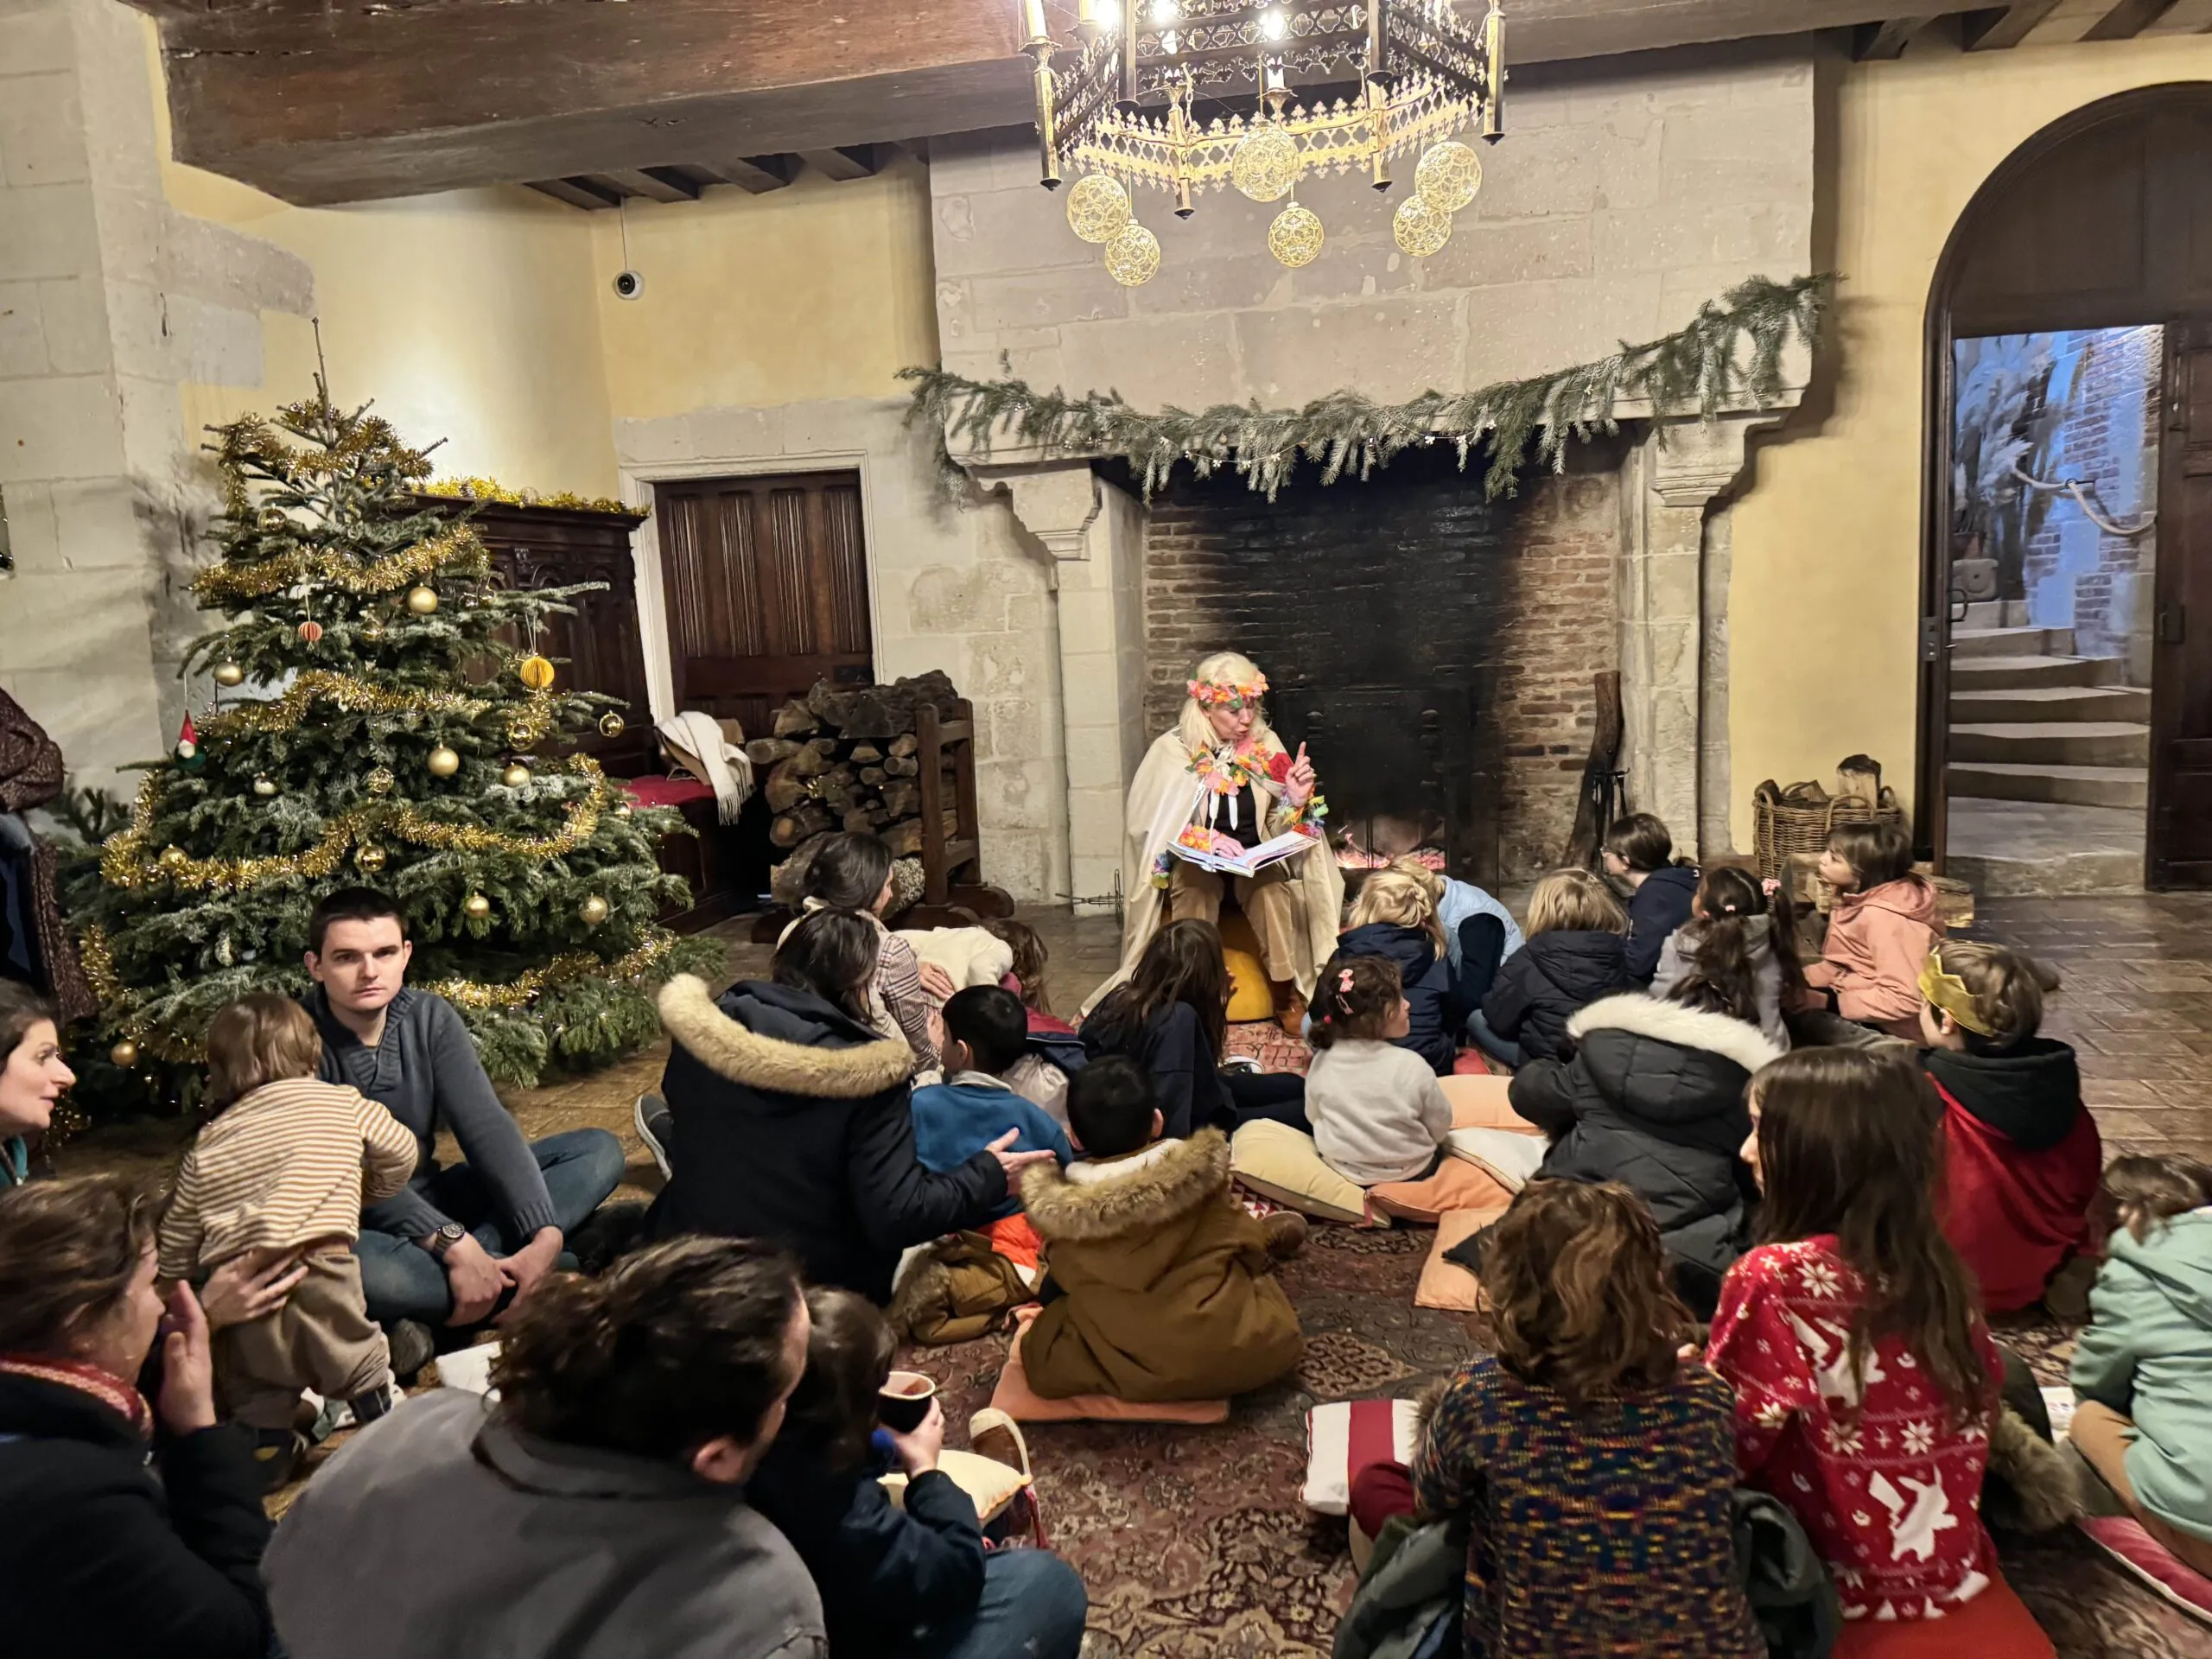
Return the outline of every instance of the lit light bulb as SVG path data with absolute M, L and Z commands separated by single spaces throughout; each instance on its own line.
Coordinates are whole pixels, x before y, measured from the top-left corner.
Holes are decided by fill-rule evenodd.
M 1280 10 L 1271 10 L 1261 15 L 1259 29 L 1263 38 L 1270 41 L 1281 41 L 1287 33 L 1287 21 Z
M 1093 11 L 1096 27 L 1103 31 L 1109 33 L 1119 29 L 1122 20 L 1121 8 L 1116 0 L 1097 0 Z
M 1151 11 L 1151 20 L 1156 27 L 1174 23 L 1179 18 L 1179 9 L 1175 0 L 1154 0 Z

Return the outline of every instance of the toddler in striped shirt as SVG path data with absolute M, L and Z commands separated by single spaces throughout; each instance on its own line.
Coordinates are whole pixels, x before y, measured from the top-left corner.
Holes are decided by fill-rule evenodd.
M 395 1196 L 411 1175 L 417 1152 L 415 1135 L 356 1089 L 317 1080 L 323 1041 L 309 1014 L 296 1001 L 273 994 L 254 994 L 218 1012 L 208 1035 L 210 1103 L 215 1113 L 184 1157 L 159 1232 L 159 1271 L 164 1279 L 197 1278 L 246 1253 L 296 1255 L 308 1271 L 282 1308 L 261 1319 L 214 1334 L 215 1378 L 229 1415 L 254 1431 L 257 1457 L 272 1489 L 287 1480 L 304 1446 L 293 1427 L 304 1389 L 349 1403 L 361 1423 L 385 1414 L 395 1397 L 386 1336 L 367 1315 L 355 1243 L 363 1206 Z

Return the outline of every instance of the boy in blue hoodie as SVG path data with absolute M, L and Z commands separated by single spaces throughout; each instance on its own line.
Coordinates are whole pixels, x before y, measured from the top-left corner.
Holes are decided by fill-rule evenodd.
M 1003 1080 L 1003 1074 L 1028 1052 L 1027 1013 L 1016 995 L 997 986 L 963 988 L 948 1000 L 941 1012 L 945 1039 L 942 1050 L 946 1081 L 915 1090 L 911 1097 L 917 1157 L 924 1166 L 938 1173 L 956 1169 L 1012 1128 L 1019 1130 L 1015 1151 L 1051 1151 L 1063 1167 L 1075 1158 L 1067 1135 L 1052 1117 Z M 992 1219 L 1013 1214 L 1020 1205 L 1011 1193 Z

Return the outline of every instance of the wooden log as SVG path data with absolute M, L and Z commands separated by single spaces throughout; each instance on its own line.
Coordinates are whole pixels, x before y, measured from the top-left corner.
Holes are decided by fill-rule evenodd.
M 896 819 L 906 817 L 918 810 L 920 798 L 918 785 L 908 780 L 889 780 L 882 786 L 881 794 L 884 806 L 891 817 Z
M 879 804 L 849 810 L 844 815 L 842 823 L 842 829 L 849 833 L 872 833 L 888 821 L 888 814 Z
M 786 858 L 770 870 L 770 893 L 776 904 L 795 912 L 801 907 L 804 895 L 804 880 L 814 858 L 829 839 L 828 830 L 800 843 Z
M 809 802 L 776 817 L 772 823 L 770 834 L 772 843 L 780 848 L 795 848 L 811 836 L 828 830 L 835 822 L 829 812 L 817 804 Z
M 888 779 L 885 767 L 871 766 L 862 768 L 857 776 L 862 784 L 872 787 L 882 785 Z
M 791 769 L 794 775 L 805 778 L 817 777 L 828 770 L 831 763 L 831 757 L 810 744 L 801 746 L 799 751 L 781 765 Z
M 775 710 L 772 717 L 772 733 L 777 738 L 803 737 L 820 729 L 820 721 L 805 702 L 794 700 L 786 702 Z
M 798 762 L 795 757 L 772 768 L 762 785 L 762 792 L 772 811 L 779 813 L 787 811 L 811 796 L 814 780 L 796 769 Z
M 923 839 L 921 823 L 918 818 L 909 818 L 888 825 L 879 833 L 894 858 L 911 855 L 920 851 Z
M 884 753 L 872 742 L 862 741 L 853 745 L 846 758 L 859 765 L 868 766 L 878 764 L 884 759 Z
M 888 746 L 887 752 L 889 755 L 898 758 L 907 758 L 917 753 L 919 746 L 918 739 L 913 733 L 905 733 L 893 739 Z
M 825 763 L 833 762 L 839 759 L 843 746 L 837 738 L 828 736 L 822 736 L 810 740 L 807 746 L 821 757 Z
M 918 777 L 920 770 L 918 760 L 912 757 L 891 757 L 885 760 L 881 769 L 890 777 L 907 778 Z
M 756 768 L 772 766 L 794 755 L 803 745 L 786 738 L 768 737 L 750 740 L 743 746 L 747 758 Z

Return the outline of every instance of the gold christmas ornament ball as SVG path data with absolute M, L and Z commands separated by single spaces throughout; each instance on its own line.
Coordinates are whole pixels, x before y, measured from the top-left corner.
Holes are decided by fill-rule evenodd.
M 439 606 L 439 598 L 435 591 L 426 586 L 416 586 L 407 594 L 405 602 L 409 612 L 418 616 L 428 616 L 435 613 Z
M 598 722 L 598 728 L 603 736 L 612 738 L 619 736 L 626 728 L 626 723 L 620 715 L 611 711 L 601 716 Z
M 1467 207 L 1474 199 L 1481 186 L 1483 175 L 1478 154 L 1470 146 L 1456 140 L 1447 140 L 1431 146 L 1421 156 L 1414 170 L 1415 194 L 1433 210 L 1448 214 Z
M 369 844 L 359 847 L 355 853 L 355 863 L 363 873 L 373 874 L 382 869 L 387 861 L 387 854 L 379 845 Z
M 1230 179 L 1235 187 L 1249 199 L 1262 202 L 1277 200 L 1291 190 L 1300 175 L 1301 155 L 1297 140 L 1281 126 L 1262 125 L 1240 140 L 1230 157 Z
M 1104 244 L 1129 220 L 1133 210 L 1128 191 L 1116 179 L 1102 173 L 1092 173 L 1079 179 L 1071 189 L 1066 209 L 1070 227 L 1079 238 L 1092 244 Z
M 181 848 L 172 845 L 164 849 L 158 857 L 157 863 L 162 869 L 173 871 L 181 868 L 188 862 L 188 856 Z
M 316 644 L 323 636 L 324 630 L 320 623 L 308 620 L 300 623 L 296 630 L 297 637 L 303 642 L 311 645 Z
M 372 616 L 362 624 L 359 631 L 362 639 L 372 644 L 380 643 L 385 636 L 386 629 L 381 620 Z
M 1314 212 L 1294 201 L 1272 221 L 1268 232 L 1268 247 L 1281 264 L 1296 270 L 1310 264 L 1321 251 L 1325 236 L 1323 225 Z
M 626 801 L 615 806 L 613 810 L 614 816 L 619 818 L 627 818 L 632 816 L 632 808 Z
M 523 684 L 531 690 L 544 690 L 553 684 L 556 675 L 555 666 L 543 656 L 532 655 L 524 659 L 518 668 L 518 675 Z
M 1421 195 L 1410 195 L 1394 213 L 1393 233 L 1397 247 L 1413 257 L 1425 257 L 1438 252 L 1449 240 L 1452 224 L 1449 214 L 1434 209 Z
M 254 795 L 264 798 L 274 797 L 278 791 L 278 785 L 264 775 L 256 777 L 252 781 L 251 787 Z
M 588 897 L 582 905 L 580 912 L 582 919 L 588 925 L 595 926 L 604 922 L 610 913 L 610 907 L 603 898 L 594 894 Z
M 236 687 L 241 683 L 245 677 L 245 671 L 239 664 L 228 661 L 217 664 L 213 671 L 213 677 L 217 684 L 227 688 Z
M 460 766 L 460 756 L 448 747 L 440 745 L 431 751 L 426 760 L 427 769 L 435 776 L 441 778 L 452 777 Z
M 395 775 L 386 767 L 379 766 L 372 770 L 364 779 L 365 785 L 371 794 L 381 796 L 389 794 L 396 785 Z
M 1154 232 L 1133 220 L 1117 232 L 1105 247 L 1104 265 L 1116 282 L 1131 288 L 1148 281 L 1157 271 L 1160 258 L 1160 246 Z
M 140 1058 L 140 1047 L 133 1041 L 127 1038 L 118 1040 L 111 1048 L 109 1057 L 112 1064 L 120 1068 L 127 1070 L 136 1067 Z
M 518 760 L 509 764 L 502 772 L 501 781 L 504 785 L 512 788 L 518 788 L 531 783 L 532 775 L 528 766 Z
M 491 913 L 492 908 L 489 899 L 480 893 L 470 893 L 463 901 L 462 908 L 465 915 L 473 920 L 487 919 Z

